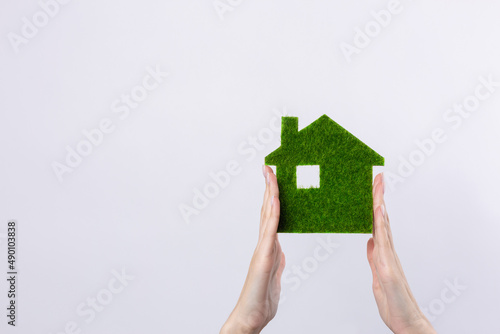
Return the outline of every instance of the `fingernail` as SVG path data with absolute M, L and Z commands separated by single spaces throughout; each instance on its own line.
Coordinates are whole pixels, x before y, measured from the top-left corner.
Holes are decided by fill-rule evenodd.
M 385 205 L 383 204 L 380 206 L 383 217 L 385 217 Z
M 274 201 L 274 196 L 275 198 L 274 194 L 271 199 L 271 207 L 273 207 Z
M 267 172 L 266 177 L 267 184 L 269 184 L 269 172 Z
M 265 165 L 262 165 L 262 172 L 264 177 L 266 177 L 265 170 Z
M 384 195 L 385 193 L 385 184 L 384 175 L 385 174 L 381 173 L 381 177 L 382 181 L 381 179 L 382 187 L 382 191 Z

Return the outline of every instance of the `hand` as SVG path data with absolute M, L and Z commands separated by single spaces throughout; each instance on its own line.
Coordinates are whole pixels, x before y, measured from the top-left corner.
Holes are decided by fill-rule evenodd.
M 279 194 L 277 180 L 271 168 L 263 165 L 263 172 L 266 179 L 266 187 L 261 214 L 258 242 L 252 258 L 247 276 L 238 302 L 221 330 L 221 333 L 259 333 L 275 316 L 279 302 L 281 287 L 281 278 L 285 265 L 285 257 L 278 240 L 277 233 L 280 211 Z
M 384 185 L 382 173 L 376 176 L 373 186 L 373 197 L 374 219 L 373 237 L 369 239 L 367 246 L 367 255 L 373 276 L 373 290 L 380 315 L 385 324 L 390 328 L 392 332 L 397 334 L 404 333 L 436 333 L 431 324 L 421 311 L 410 289 L 398 257 L 394 248 L 392 234 L 383 196 L 384 192 Z

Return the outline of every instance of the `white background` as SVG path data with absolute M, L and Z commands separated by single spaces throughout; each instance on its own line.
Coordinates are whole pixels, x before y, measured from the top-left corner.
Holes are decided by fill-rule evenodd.
M 279 146 L 279 131 L 268 144 L 260 142 L 254 156 L 240 151 L 251 147 L 250 140 L 272 126 L 276 110 L 299 117 L 301 128 L 325 113 L 387 159 L 382 171 L 397 174 L 401 156 L 405 160 L 418 148 L 414 141 L 429 138 L 434 128 L 443 128 L 448 138 L 386 196 L 396 247 L 417 302 L 423 307 L 445 305 L 432 320 L 439 333 L 499 333 L 500 290 L 499 247 L 500 88 L 455 129 L 442 118 L 448 109 L 473 94 L 481 76 L 500 81 L 499 4 L 489 1 L 400 1 L 402 11 L 348 62 L 340 50 L 341 42 L 352 44 L 356 27 L 363 29 L 373 18 L 369 12 L 386 9 L 389 1 L 242 1 L 220 18 L 211 1 L 73 1 L 60 7 L 58 13 L 16 52 L 7 38 L 10 32 L 21 34 L 22 22 L 41 10 L 37 1 L 2 1 L 0 5 L 0 52 L 1 234 L 10 218 L 19 221 L 19 270 L 18 327 L 6 326 L 6 281 L 0 283 L 2 333 L 60 333 L 68 322 L 75 322 L 82 333 L 217 333 L 236 302 L 256 241 L 264 183 L 260 168 L 266 155 Z M 283 283 L 284 302 L 264 333 L 389 333 L 379 316 L 371 290 L 371 275 L 366 258 L 367 235 L 331 235 L 339 247 L 299 284 Z M 112 119 L 115 129 L 60 183 L 53 170 L 53 161 L 64 163 L 67 145 L 73 148 L 84 138 L 81 131 L 96 128 L 104 117 Z M 223 170 L 230 160 L 238 161 L 241 172 L 187 224 L 178 210 L 182 203 L 193 206 L 194 189 L 202 189 L 211 180 L 209 173 Z M 171 73 L 124 121 L 110 109 L 111 103 L 141 84 L 149 66 Z M 328 240 L 326 235 L 279 235 L 287 258 L 286 278 L 292 281 L 292 265 L 311 264 L 318 237 Z M 117 269 L 135 277 L 89 322 L 77 313 L 77 306 L 105 290 Z M 440 297 L 448 279 L 467 287 L 450 303 L 443 303 Z M 1 261 L 6 263 L 5 239 L 1 240 Z

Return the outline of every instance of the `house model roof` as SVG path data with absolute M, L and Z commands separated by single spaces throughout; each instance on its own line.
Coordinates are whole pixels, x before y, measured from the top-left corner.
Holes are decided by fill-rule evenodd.
M 326 115 L 322 116 L 298 132 L 298 117 L 282 117 L 281 146 L 264 158 L 267 165 L 274 165 L 285 162 L 289 162 L 298 165 L 315 165 L 329 161 L 333 161 L 337 163 L 362 164 L 371 165 L 384 165 L 384 158 L 377 153 L 368 146 Z

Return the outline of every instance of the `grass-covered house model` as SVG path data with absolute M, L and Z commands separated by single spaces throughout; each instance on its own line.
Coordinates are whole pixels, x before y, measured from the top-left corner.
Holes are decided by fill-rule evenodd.
M 266 165 L 276 166 L 276 172 L 280 194 L 281 212 L 278 232 L 307 233 L 371 233 L 373 216 L 372 191 L 372 166 L 384 166 L 384 158 L 327 116 L 324 115 L 298 132 L 298 117 L 282 117 L 281 146 L 264 158 Z M 307 188 L 297 188 L 297 168 L 308 165 L 316 166 L 319 173 L 319 185 Z

